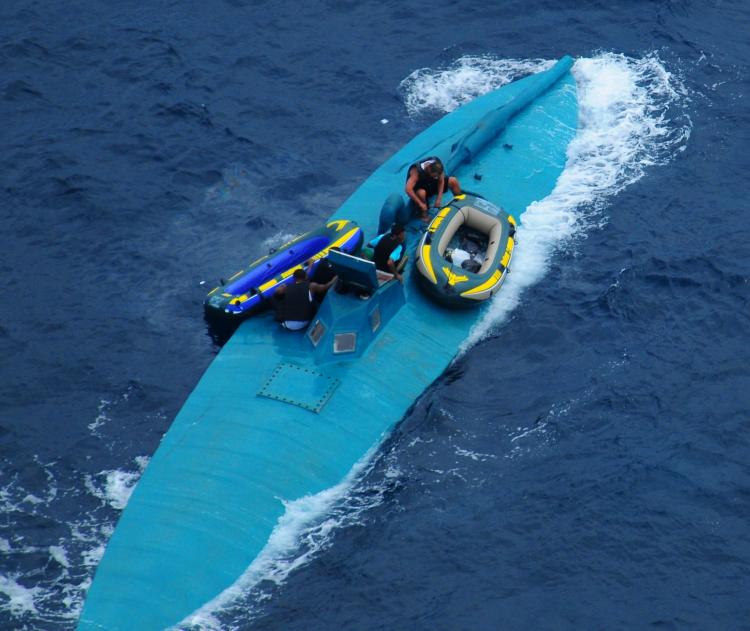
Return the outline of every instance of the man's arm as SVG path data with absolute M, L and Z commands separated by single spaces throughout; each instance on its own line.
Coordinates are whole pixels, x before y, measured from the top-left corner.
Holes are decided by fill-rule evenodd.
M 390 256 L 387 262 L 387 265 L 390 271 L 399 281 L 403 283 L 403 277 L 397 270 L 397 266 L 398 260 L 393 260 Z
M 329 282 L 324 284 L 314 283 L 310 283 L 309 286 L 311 293 L 316 294 L 324 294 L 335 284 L 338 279 L 338 276 L 334 276 Z

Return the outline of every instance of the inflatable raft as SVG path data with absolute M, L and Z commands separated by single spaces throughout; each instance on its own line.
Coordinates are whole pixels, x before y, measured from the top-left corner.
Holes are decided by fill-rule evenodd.
M 290 503 L 328 490 L 344 481 L 383 440 L 425 390 L 445 370 L 476 323 L 480 310 L 444 308 L 422 292 L 411 269 L 425 225 L 418 218 L 408 225 L 406 246 L 409 258 L 403 281 L 381 282 L 372 263 L 344 253 L 330 254 L 340 278 L 354 291 L 329 291 L 307 331 L 294 333 L 281 329 L 268 311 L 244 320 L 214 359 L 176 417 L 133 492 L 97 568 L 79 621 L 80 630 L 191 628 L 192 615 L 241 590 L 241 578 L 263 551 Z M 328 220 L 354 220 L 369 238 L 381 232 L 379 211 L 385 201 L 402 194 L 408 167 L 425 156 L 438 155 L 450 172 L 491 204 L 505 208 L 522 226 L 524 209 L 550 194 L 566 162 L 566 151 L 577 126 L 577 98 L 571 58 L 565 58 L 546 71 L 522 79 L 471 101 L 433 124 L 380 166 Z M 403 204 L 387 203 L 384 207 L 397 211 Z
M 356 253 L 361 247 L 363 240 L 363 232 L 355 222 L 347 220 L 334 220 L 319 229 L 302 234 L 250 264 L 247 269 L 240 270 L 225 283 L 210 291 L 204 303 L 206 314 L 209 318 L 237 320 L 254 315 L 264 308 L 267 303 L 266 299 L 270 298 L 278 287 L 292 282 L 295 269 L 304 268 L 310 277 L 321 261 L 331 249 L 336 248 L 345 253 Z
M 501 209 L 482 198 L 471 194 L 462 194 L 454 198 L 449 205 L 439 211 L 429 225 L 418 245 L 415 270 L 426 291 L 441 303 L 450 306 L 475 306 L 495 295 L 506 276 L 514 247 L 515 220 Z

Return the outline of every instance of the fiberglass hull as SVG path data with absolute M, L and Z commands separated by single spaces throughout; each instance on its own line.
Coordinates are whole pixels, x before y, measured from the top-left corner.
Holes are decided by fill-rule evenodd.
M 213 361 L 175 419 L 131 497 L 98 568 L 79 623 L 79 629 L 163 629 L 176 624 L 230 587 L 259 555 L 285 509 L 284 503 L 331 488 L 343 480 L 356 464 L 376 447 L 430 383 L 445 370 L 482 311 L 452 311 L 436 305 L 420 291 L 411 273 L 405 273 L 404 303 L 360 357 L 316 364 L 307 336 L 281 330 L 267 313 L 244 322 Z M 436 122 L 383 164 L 331 217 L 357 221 L 369 239 L 377 231 L 379 207 L 388 195 L 402 190 L 407 167 L 422 156 L 438 154 L 465 187 L 500 205 L 522 223 L 526 206 L 549 195 L 566 163 L 566 149 L 577 128 L 576 85 L 569 71 L 572 61 L 566 57 L 550 70 L 521 80 L 475 100 Z M 292 396 L 318 398 L 321 379 L 336 382 L 317 413 L 296 404 L 258 395 L 279 370 L 303 371 L 320 377 L 302 394 L 293 392 L 298 373 L 286 384 Z M 408 248 L 413 249 L 418 237 L 411 233 Z

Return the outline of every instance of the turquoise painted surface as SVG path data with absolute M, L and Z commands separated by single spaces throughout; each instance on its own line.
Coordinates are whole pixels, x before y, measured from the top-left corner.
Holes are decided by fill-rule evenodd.
M 236 581 L 264 547 L 274 526 L 285 510 L 282 501 L 320 492 L 337 484 L 372 447 L 377 445 L 429 384 L 443 372 L 479 315 L 477 311 L 446 311 L 424 298 L 408 272 L 404 291 L 407 301 L 376 337 L 365 354 L 356 360 L 316 364 L 307 337 L 281 330 L 267 314 L 244 323 L 212 363 L 174 421 L 133 494 L 102 559 L 84 607 L 79 629 L 162 629 L 178 623 Z M 517 109 L 520 96 L 531 99 L 469 164 L 461 164 L 455 171 L 467 189 L 485 196 L 522 220 L 522 213 L 530 203 L 549 195 L 565 165 L 566 149 L 575 132 L 577 120 L 576 84 L 569 72 L 570 60 L 565 58 L 551 71 L 523 79 L 477 99 L 438 121 L 383 164 L 333 215 L 358 221 L 368 237 L 376 232 L 379 210 L 387 195 L 402 190 L 407 166 L 420 157 L 438 152 L 450 165 L 451 147 L 469 133 L 487 113 L 506 105 Z M 340 382 L 318 414 L 272 398 L 256 396 L 282 363 L 308 368 Z M 422 224 L 411 224 L 408 245 L 415 246 Z M 293 385 L 276 383 L 281 392 L 293 392 Z

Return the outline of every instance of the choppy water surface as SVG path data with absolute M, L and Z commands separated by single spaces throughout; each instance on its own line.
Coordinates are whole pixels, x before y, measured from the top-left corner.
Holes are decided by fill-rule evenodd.
M 261 558 L 234 585 L 183 623 L 193 629 L 750 628 L 749 359 L 750 254 L 746 199 L 748 128 L 748 9 L 742 3 L 652 3 L 593 5 L 463 3 L 442 7 L 437 21 L 418 3 L 219 3 L 127 4 L 112 8 L 81 1 L 57 8 L 21 1 L 0 8 L 1 111 L 0 201 L 4 295 L 0 317 L 0 628 L 73 629 L 98 560 L 132 489 L 179 407 L 217 351 L 202 319 L 201 302 L 208 285 L 270 246 L 325 219 L 382 160 L 440 115 L 479 95 L 572 53 L 580 104 L 579 130 L 556 190 L 525 213 L 512 273 L 445 376 L 430 388 L 389 439 L 334 490 L 291 503 Z

